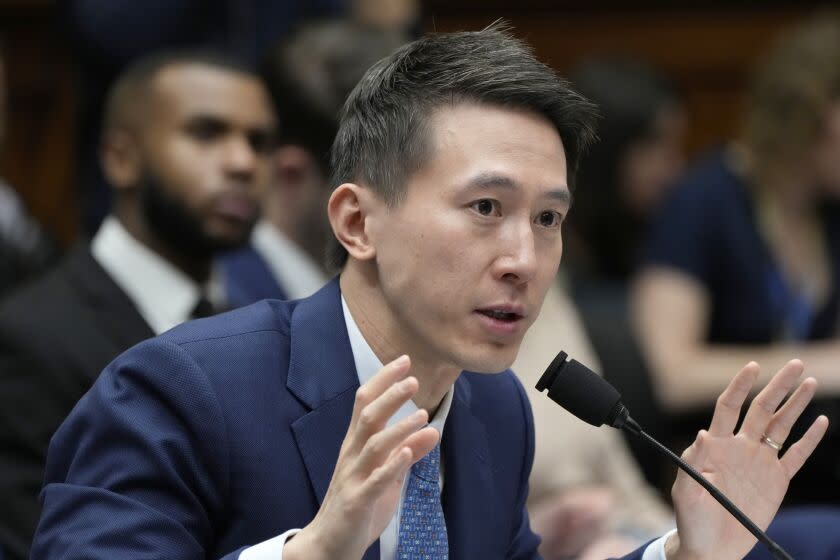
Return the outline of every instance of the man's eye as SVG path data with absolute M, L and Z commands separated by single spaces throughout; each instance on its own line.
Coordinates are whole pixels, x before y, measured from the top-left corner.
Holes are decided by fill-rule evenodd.
M 554 211 L 545 211 L 540 213 L 538 217 L 538 222 L 540 226 L 547 227 L 556 227 L 560 225 L 562 218 L 558 212 Z
M 189 124 L 187 128 L 188 133 L 194 138 L 200 141 L 208 141 L 219 137 L 224 134 L 226 128 L 224 124 L 222 123 L 210 120 L 199 120 Z
M 496 215 L 500 215 L 500 212 L 498 208 L 498 204 L 496 201 L 489 199 L 482 199 L 472 203 L 472 208 L 477 212 L 482 215 L 487 216 Z

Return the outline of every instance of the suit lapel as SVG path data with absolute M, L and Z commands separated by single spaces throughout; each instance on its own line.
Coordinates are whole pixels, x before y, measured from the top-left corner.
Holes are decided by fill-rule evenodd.
M 444 473 L 443 507 L 446 520 L 450 551 L 450 558 L 490 558 L 498 556 L 499 550 L 492 539 L 503 536 L 492 523 L 503 516 L 493 515 L 493 488 L 486 429 L 471 411 L 470 385 L 465 376 L 472 375 L 464 372 L 455 383 L 453 401 L 444 430 L 442 445 Z
M 101 326 L 102 340 L 109 340 L 118 353 L 143 340 L 154 336 L 154 332 L 142 317 L 130 299 L 96 261 L 87 246 L 78 246 L 67 257 L 66 263 L 68 279 L 94 317 L 94 322 Z
M 287 388 L 311 410 L 292 424 L 294 435 L 318 503 L 322 503 L 333 473 L 340 448 L 348 427 L 359 382 L 342 311 L 338 281 L 334 279 L 316 294 L 300 302 L 293 312 L 290 323 L 291 345 Z M 378 540 L 365 554 L 364 560 L 379 560 Z

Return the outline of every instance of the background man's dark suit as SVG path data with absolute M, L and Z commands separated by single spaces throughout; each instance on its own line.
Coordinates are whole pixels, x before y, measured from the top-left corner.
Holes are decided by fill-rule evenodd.
M 94 259 L 88 247 L 75 248 L 51 273 L 4 301 L 0 308 L 0 505 L 0 546 L 5 552 L 8 560 L 26 557 L 40 510 L 36 498 L 42 485 L 43 471 L 49 439 L 78 400 L 89 388 L 105 366 L 124 350 L 154 334 L 128 297 Z

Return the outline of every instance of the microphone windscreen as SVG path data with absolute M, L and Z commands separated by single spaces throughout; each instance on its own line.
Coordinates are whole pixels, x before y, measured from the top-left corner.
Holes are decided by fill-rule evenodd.
M 565 361 L 566 355 L 562 351 L 549 366 L 537 385 L 538 390 L 549 389 L 548 396 L 565 409 L 580 419 L 594 426 L 600 426 L 605 423 L 612 425 L 614 413 L 620 405 L 621 395 L 612 385 L 587 367 L 575 360 Z

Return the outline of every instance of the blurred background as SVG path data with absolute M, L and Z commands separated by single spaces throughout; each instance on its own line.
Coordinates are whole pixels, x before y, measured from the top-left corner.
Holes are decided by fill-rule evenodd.
M 540 58 L 565 73 L 582 60 L 600 53 L 620 53 L 649 62 L 671 79 L 683 96 L 688 122 L 685 147 L 690 157 L 731 138 L 751 66 L 781 32 L 799 22 L 821 3 L 808 1 L 727 1 L 637 2 L 597 0 L 578 2 L 558 0 L 422 0 L 416 28 L 437 30 L 478 29 L 500 17 L 508 18 L 517 32 L 534 46 Z M 137 37 L 137 46 L 131 45 L 132 37 L 120 37 L 116 45 L 96 44 L 97 30 L 87 28 L 70 6 L 81 5 L 80 10 L 109 12 L 108 3 L 40 0 L 0 0 L 0 35 L 7 87 L 7 128 L 0 152 L 0 175 L 19 192 L 34 217 L 65 248 L 84 230 L 79 146 L 87 83 L 81 80 L 80 60 L 125 59 L 143 42 L 165 44 L 167 29 L 153 29 L 149 39 Z M 247 14 L 238 29 L 224 40 L 250 36 Z M 183 24 L 199 37 L 206 22 L 197 20 Z M 211 10 L 224 11 L 226 2 L 211 0 L 202 3 Z M 122 25 L 131 30 L 130 15 L 122 20 Z M 112 50 L 110 55 L 96 50 Z

